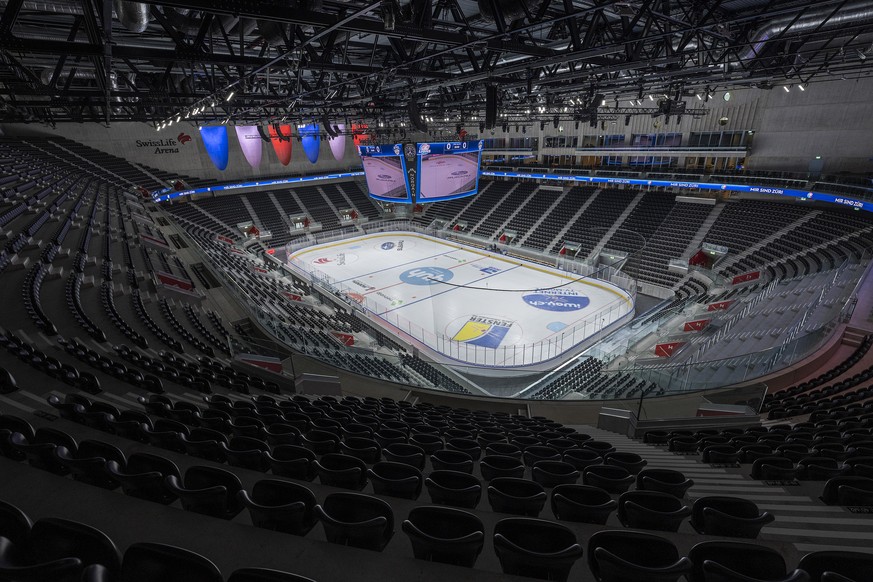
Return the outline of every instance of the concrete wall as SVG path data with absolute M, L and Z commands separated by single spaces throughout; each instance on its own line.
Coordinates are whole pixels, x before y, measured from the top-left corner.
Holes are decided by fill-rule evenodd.
M 749 168 L 805 172 L 816 155 L 823 157 L 825 173 L 852 172 L 873 172 L 873 106 L 870 101 L 873 90 L 873 78 L 812 84 L 803 93 L 795 87 L 788 93 L 778 88 L 770 91 L 760 118 Z
M 36 125 L 2 125 L 2 133 L 8 136 L 25 135 L 59 136 L 74 140 L 99 150 L 126 158 L 131 161 L 172 173 L 223 181 L 281 175 L 329 172 L 360 165 L 360 161 L 353 147 L 351 137 L 347 137 L 345 156 L 342 162 L 335 161 L 327 140 L 323 138 L 317 164 L 311 164 L 304 154 L 302 146 L 295 135 L 293 139 L 291 164 L 283 167 L 278 161 L 270 143 L 262 142 L 262 160 L 259 169 L 251 168 L 241 150 L 233 127 L 228 125 L 229 153 L 229 162 L 225 171 L 219 171 L 212 163 L 201 142 L 198 128 L 190 124 L 176 124 L 159 132 L 149 125 L 141 123 L 114 123 L 109 128 L 95 123 L 80 124 L 60 124 L 54 129 Z M 179 139 L 182 134 L 190 136 L 190 141 Z

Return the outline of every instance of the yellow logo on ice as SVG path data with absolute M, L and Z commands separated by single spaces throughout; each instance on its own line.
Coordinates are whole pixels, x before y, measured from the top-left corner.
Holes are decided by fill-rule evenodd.
M 461 328 L 452 339 L 454 341 L 467 342 L 479 338 L 488 333 L 491 328 L 491 324 L 483 323 L 472 321 L 467 321 Z

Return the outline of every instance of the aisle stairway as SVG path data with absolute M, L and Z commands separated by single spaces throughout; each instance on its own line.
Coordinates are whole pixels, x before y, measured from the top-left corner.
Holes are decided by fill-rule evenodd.
M 749 477 L 751 465 L 743 464 L 735 468 L 716 467 L 700 462 L 700 455 L 682 455 L 669 452 L 666 446 L 655 446 L 608 431 L 584 426 L 576 426 L 577 431 L 591 435 L 595 439 L 610 442 L 619 451 L 636 453 L 649 461 L 645 469 L 669 469 L 679 471 L 696 483 L 688 491 L 686 503 L 690 507 L 695 499 L 706 496 L 736 496 L 751 500 L 763 511 L 770 511 L 777 519 L 764 529 L 758 539 L 771 542 L 792 544 L 799 554 L 822 550 L 843 550 L 873 553 L 873 520 L 869 514 L 855 514 L 843 507 L 825 505 L 818 497 L 824 485 L 824 481 L 800 481 L 791 486 L 773 486 Z M 679 529 L 679 533 L 694 531 L 686 521 Z

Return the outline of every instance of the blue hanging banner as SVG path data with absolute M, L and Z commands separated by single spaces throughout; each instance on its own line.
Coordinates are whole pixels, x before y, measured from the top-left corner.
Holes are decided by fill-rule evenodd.
M 301 136 L 302 146 L 306 156 L 312 164 L 317 163 L 320 149 L 320 139 L 319 126 L 316 122 L 311 124 L 298 126 L 299 135 Z
M 203 143 L 210 158 L 213 163 L 220 171 L 224 171 L 227 167 L 229 158 L 229 146 L 227 128 L 223 125 L 217 126 L 206 126 L 200 127 L 200 132 Z

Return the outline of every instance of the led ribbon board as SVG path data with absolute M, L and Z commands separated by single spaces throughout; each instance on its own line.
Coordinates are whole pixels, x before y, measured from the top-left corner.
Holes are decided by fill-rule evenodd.
M 425 203 L 459 198 L 472 195 L 478 192 L 479 170 L 483 140 L 468 142 L 428 143 L 418 143 L 416 155 L 416 202 Z
M 317 181 L 337 179 L 351 178 L 363 176 L 364 172 L 359 171 L 355 172 L 338 173 L 310 176 L 282 178 L 278 179 L 237 183 L 232 183 L 220 185 L 187 190 L 178 192 L 169 192 L 165 189 L 157 191 L 152 193 L 152 197 L 155 202 L 166 202 L 175 199 L 192 195 L 230 190 L 245 189 Z
M 229 159 L 229 147 L 227 129 L 223 124 L 218 126 L 204 126 L 200 127 L 200 133 L 205 148 L 212 162 L 220 171 L 224 171 L 227 167 Z
M 565 181 L 583 183 L 633 185 L 659 187 L 668 187 L 688 189 L 715 190 L 775 195 L 829 203 L 858 209 L 873 212 L 873 202 L 860 200 L 834 194 L 813 192 L 810 191 L 764 186 L 700 182 L 669 181 L 582 176 L 491 171 L 483 171 L 480 175 L 492 177 L 525 178 L 543 180 Z
M 390 145 L 366 146 L 359 146 L 358 150 L 361 158 L 368 189 L 369 196 L 380 201 L 399 203 L 411 203 L 412 199 L 402 144 L 388 144 Z

